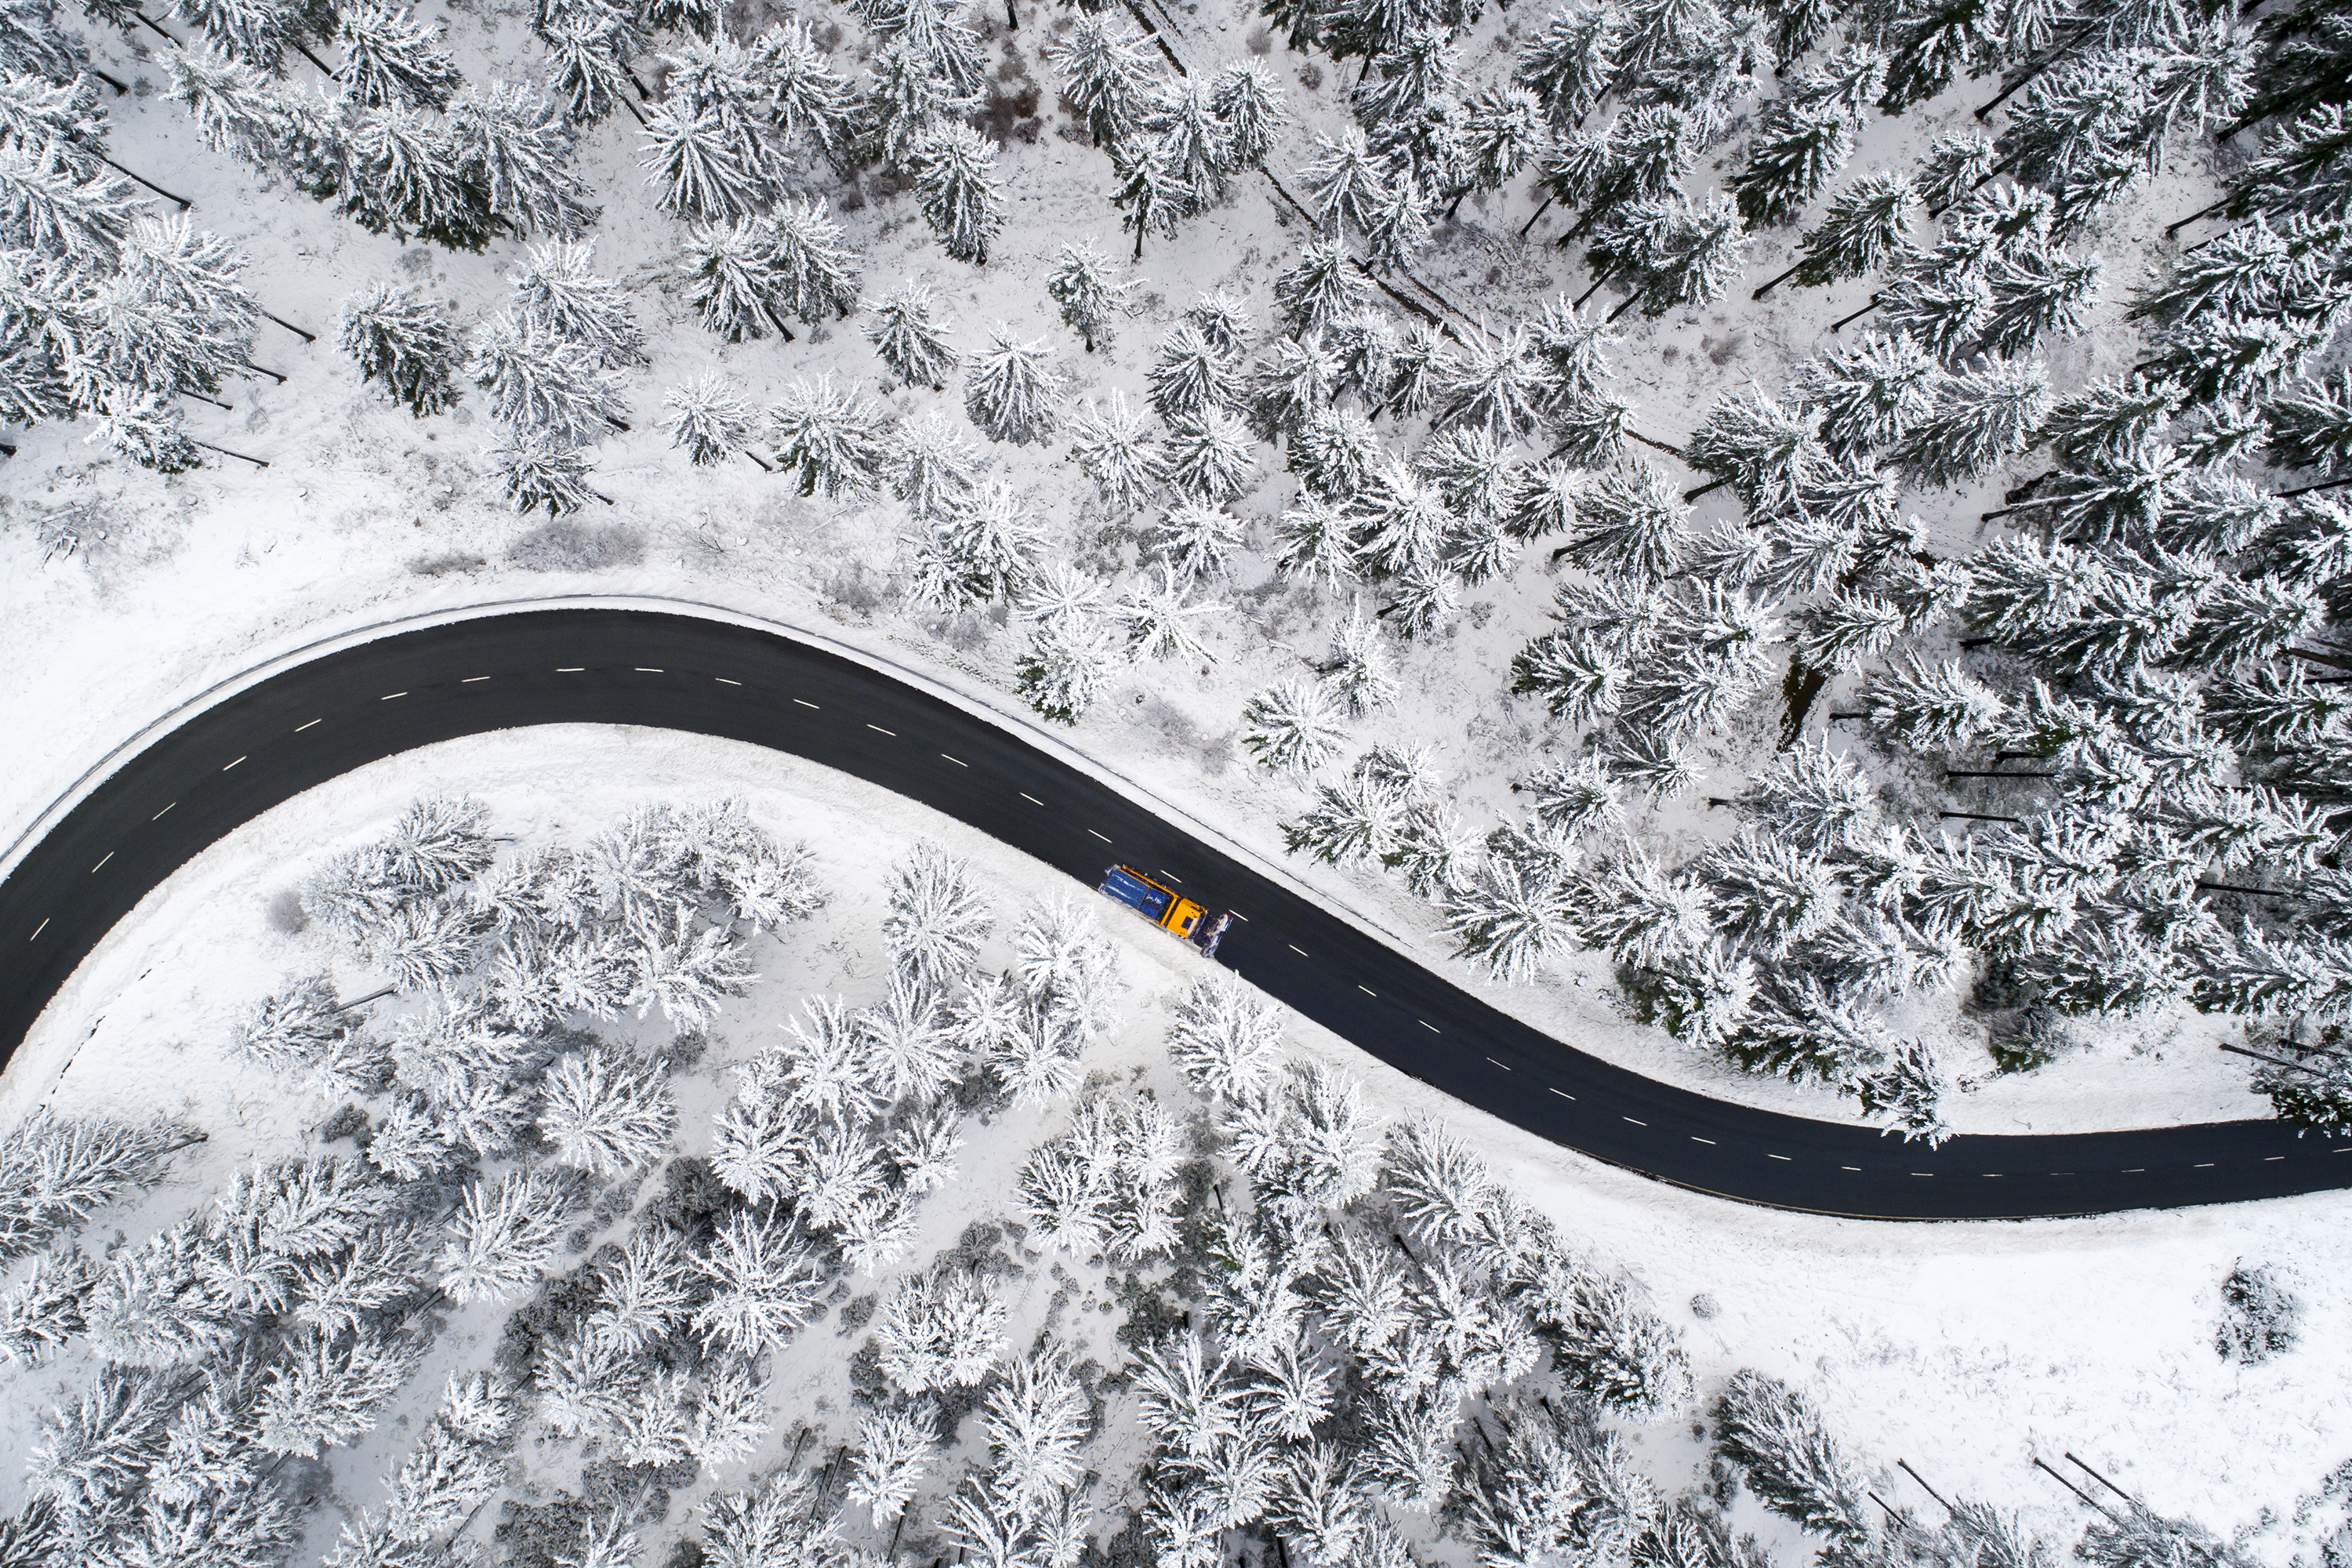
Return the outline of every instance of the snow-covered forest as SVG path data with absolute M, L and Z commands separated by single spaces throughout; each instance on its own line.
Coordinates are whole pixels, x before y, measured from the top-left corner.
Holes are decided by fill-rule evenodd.
M 2345 869 L 2352 407 L 2340 346 L 2352 220 L 2352 34 L 2326 4 L 1578 2 L 1559 10 L 1282 0 L 1233 19 L 1148 0 L 1091 11 L 882 0 L 835 12 L 577 0 L 515 11 L 184 0 L 161 16 L 109 1 L 78 17 L 28 4 L 5 13 L 0 154 L 12 489 L 44 560 L 101 545 L 94 506 L 234 509 L 280 464 L 332 475 L 337 451 L 246 451 L 213 416 L 279 385 L 360 394 L 433 439 L 482 421 L 479 455 L 416 458 L 446 490 L 550 519 L 467 536 L 593 568 L 607 450 L 625 454 L 633 505 L 693 483 L 733 506 L 754 482 L 885 546 L 878 584 L 861 544 L 825 591 L 923 630 L 930 658 L 1009 688 L 1047 721 L 1082 726 L 1127 689 L 1211 692 L 1255 810 L 1301 862 L 1393 879 L 1451 952 L 1510 983 L 1598 955 L 1627 1015 L 1724 1062 L 1833 1089 L 1904 1138 L 1945 1136 L 1951 1094 L 1986 1073 L 2027 1071 L 2141 1020 L 2221 1016 L 2281 1115 L 2352 1131 L 2352 886 Z M 270 226 L 399 242 L 383 276 L 339 279 L 333 321 L 278 314 L 228 193 L 268 198 Z M 1146 289 L 1141 266 L 1213 229 L 1252 237 L 1238 289 Z M 199 147 L 208 181 L 193 207 L 137 160 Z M 1412 705 L 1411 743 L 1371 745 Z M 470 572 L 463 549 L 404 570 Z
M 436 795 L 298 868 L 300 910 L 271 917 L 308 963 L 240 1002 L 215 1050 L 268 1073 L 276 1102 L 309 1107 L 292 1139 L 247 1139 L 253 1158 L 186 1184 L 207 1131 L 178 1118 L 42 1113 L 0 1138 L 0 1352 L 16 1391 L 49 1396 L 0 1539 L 8 1563 L 443 1565 L 897 1568 L 961 1560 L 1013 1568 L 1671 1566 L 2055 1564 L 2265 1560 L 2072 1460 L 2061 1480 L 2096 1498 L 1974 1496 L 1832 1426 L 1806 1385 L 1687 1345 L 1719 1308 L 1660 1302 L 1621 1266 L 1527 1202 L 1442 1118 L 1391 1114 L 1348 1072 L 1293 1050 L 1283 1013 L 1202 961 L 1172 990 L 1142 987 L 1087 899 L 1010 897 L 971 862 L 921 838 L 884 850 L 876 921 L 843 926 L 828 867 L 730 802 L 640 805 L 603 825 L 521 842 L 479 801 Z M 2300 1309 L 2294 1279 L 2245 1265 L 2211 1282 L 2206 1364 L 2294 1365 Z M 871 953 L 870 1003 L 795 990 L 815 952 Z M 2278 1510 L 2301 1489 L 2295 1539 L 2326 1538 L 2340 1493 L 2311 1473 L 2267 1488 Z M 1162 1071 L 1106 1071 L 1105 1041 L 1140 1024 Z M 785 1025 L 734 1047 L 711 1030 L 750 1018 L 764 990 Z

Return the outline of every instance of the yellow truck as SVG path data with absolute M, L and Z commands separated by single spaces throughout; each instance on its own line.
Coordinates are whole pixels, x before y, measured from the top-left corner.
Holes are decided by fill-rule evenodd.
M 1155 924 L 1200 948 L 1205 955 L 1213 956 L 1233 916 L 1228 912 L 1213 915 L 1202 904 L 1181 895 L 1159 880 L 1128 865 L 1116 865 L 1107 869 L 1099 891 L 1138 911 Z

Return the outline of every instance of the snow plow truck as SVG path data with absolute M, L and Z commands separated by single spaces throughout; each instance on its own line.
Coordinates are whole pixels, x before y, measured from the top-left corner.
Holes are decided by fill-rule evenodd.
M 1221 939 L 1234 917 L 1229 911 L 1213 915 L 1199 902 L 1181 896 L 1159 880 L 1128 865 L 1115 865 L 1106 870 L 1099 892 L 1138 911 L 1155 924 L 1199 948 L 1207 956 L 1213 957 Z

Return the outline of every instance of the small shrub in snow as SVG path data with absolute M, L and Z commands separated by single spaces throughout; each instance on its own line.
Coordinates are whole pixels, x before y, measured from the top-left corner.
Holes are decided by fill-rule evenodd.
M 2294 1350 L 2299 1338 L 2301 1305 L 2267 1267 L 2247 1267 L 2241 1259 L 2221 1282 L 2222 1312 L 2215 1336 L 2215 1348 L 2223 1361 L 2256 1366 Z

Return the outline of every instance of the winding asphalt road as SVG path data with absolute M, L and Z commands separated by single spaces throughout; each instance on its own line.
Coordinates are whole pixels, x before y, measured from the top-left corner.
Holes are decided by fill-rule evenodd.
M 0 1038 L 11 1053 L 84 956 L 147 892 L 204 848 L 257 814 L 357 766 L 428 743 L 515 726 L 588 722 L 666 728 L 748 742 L 814 760 L 929 805 L 1092 885 L 1114 860 L 1167 874 L 1201 902 L 1238 912 L 1220 958 L 1271 995 L 1416 1079 L 1552 1142 L 1646 1176 L 1731 1199 L 1801 1210 L 1883 1219 L 2030 1218 L 2231 1202 L 2352 1186 L 2352 1150 L 2264 1120 L 2079 1135 L 1955 1138 L 1931 1152 L 1853 1123 L 1798 1118 L 1713 1100 L 1607 1064 L 1516 1020 L 999 725 L 849 659 L 761 629 L 693 616 L 618 609 L 558 609 L 491 615 L 385 637 L 296 665 L 206 709 L 130 757 L 43 836 L 0 886 Z

